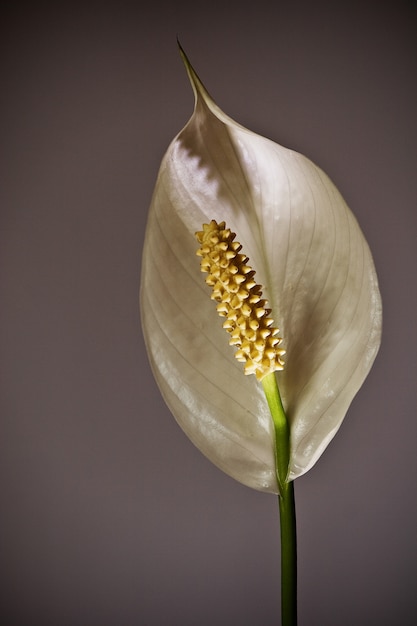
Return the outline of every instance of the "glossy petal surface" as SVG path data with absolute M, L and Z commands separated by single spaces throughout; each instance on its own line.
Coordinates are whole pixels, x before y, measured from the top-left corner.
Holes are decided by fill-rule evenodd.
M 237 362 L 199 267 L 195 232 L 212 219 L 223 221 L 235 232 L 263 288 L 286 351 L 284 371 L 276 375 L 291 428 L 290 479 L 294 479 L 310 469 L 336 433 L 351 402 L 370 370 L 381 340 L 381 303 L 373 260 L 357 221 L 328 177 L 307 158 L 247 130 L 226 116 L 213 102 L 190 65 L 186 63 L 196 98 L 193 116 L 172 143 L 162 161 L 150 209 L 143 256 L 141 303 L 143 331 L 155 378 L 172 413 L 191 440 L 216 465 L 242 483 L 263 491 L 277 492 L 271 419 L 262 388 L 254 376 L 243 376 L 242 366 Z

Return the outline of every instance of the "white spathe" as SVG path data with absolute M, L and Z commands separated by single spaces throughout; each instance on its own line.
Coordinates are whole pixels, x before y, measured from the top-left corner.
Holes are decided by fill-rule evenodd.
M 291 430 L 290 480 L 299 477 L 313 466 L 337 431 L 352 400 L 368 374 L 380 345 L 382 310 L 377 279 L 371 253 L 357 221 L 326 174 L 306 158 L 242 127 L 225 115 L 213 101 L 184 56 L 195 95 L 195 111 L 186 126 L 172 142 L 162 161 L 150 209 L 143 254 L 141 289 L 141 310 L 144 335 L 153 372 L 167 405 L 189 438 L 212 462 L 240 482 L 263 491 L 277 493 L 272 422 L 261 384 L 252 376 L 245 376 L 232 347 L 200 270 L 195 233 L 211 220 L 224 221 L 241 243 L 272 310 L 271 316 L 279 330 L 286 350 L 284 371 L 276 374 Z

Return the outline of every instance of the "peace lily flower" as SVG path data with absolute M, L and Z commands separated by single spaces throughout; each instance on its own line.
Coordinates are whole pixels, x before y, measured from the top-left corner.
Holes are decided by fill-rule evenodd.
M 338 430 L 350 404 L 370 370 L 379 347 L 381 330 L 381 303 L 372 255 L 356 220 L 327 174 L 305 157 L 241 127 L 218 108 L 183 54 L 195 97 L 195 107 L 191 119 L 173 141 L 163 159 L 150 208 L 144 248 L 141 293 L 142 324 L 149 357 L 157 383 L 170 410 L 189 438 L 212 462 L 238 481 L 264 492 L 279 493 L 274 427 L 261 380 L 277 379 L 289 427 L 290 441 L 287 478 L 290 482 L 311 469 Z M 206 286 L 201 270 L 208 273 Z

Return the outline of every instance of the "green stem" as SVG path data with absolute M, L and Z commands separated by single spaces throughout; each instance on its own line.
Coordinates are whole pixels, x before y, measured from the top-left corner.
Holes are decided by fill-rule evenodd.
M 275 433 L 275 454 L 277 478 L 279 489 L 280 530 L 281 544 L 281 604 L 282 626 L 297 626 L 297 560 L 296 537 L 296 523 L 294 489 L 293 482 L 288 482 L 288 471 L 290 455 L 290 431 L 288 422 L 283 408 L 275 374 L 273 373 L 266 376 L 262 381 L 263 387 L 270 410 L 273 421 Z
M 279 497 L 280 525 L 281 547 L 281 604 L 282 626 L 296 626 L 297 622 L 297 556 L 296 533 L 296 520 L 295 509 L 294 486 L 294 482 L 287 482 L 284 491 Z

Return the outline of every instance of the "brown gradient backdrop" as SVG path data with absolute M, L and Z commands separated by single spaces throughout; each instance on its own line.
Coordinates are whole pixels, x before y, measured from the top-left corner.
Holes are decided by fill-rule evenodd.
M 138 291 L 145 220 L 160 160 L 168 144 L 192 113 L 193 95 L 175 45 L 177 34 L 211 93 L 226 112 L 253 130 L 309 156 L 330 174 L 357 216 L 373 250 L 385 307 L 384 343 L 372 372 L 353 404 L 339 434 L 312 471 L 297 481 L 300 626 L 411 626 L 416 620 L 416 479 L 416 130 L 415 21 L 410 2 L 340 4 L 256 2 L 133 3 L 33 4 L 33 9 L 17 2 L 2 10 L 1 57 L 1 287 L 0 624 L 7 626 L 268 626 L 279 624 L 279 546 L 276 498 L 247 489 L 218 471 L 187 440 L 164 405 L 149 370 L 138 317 Z

